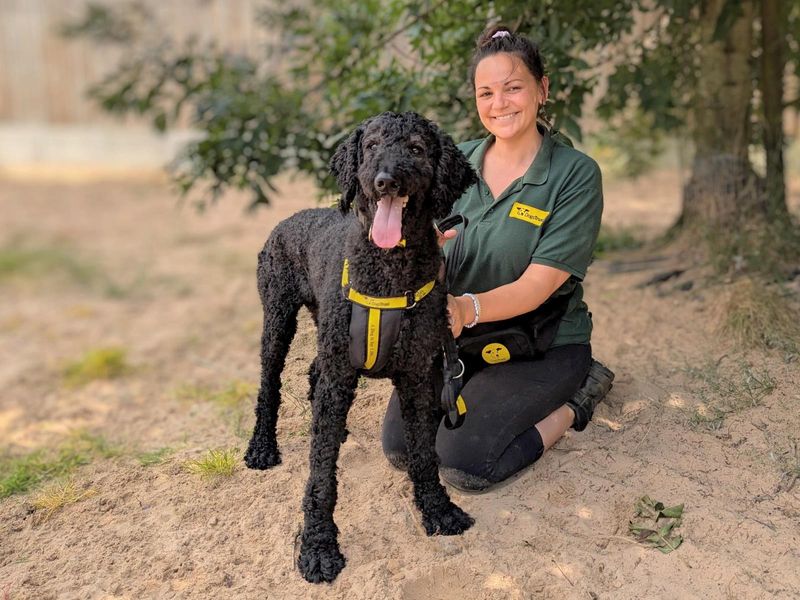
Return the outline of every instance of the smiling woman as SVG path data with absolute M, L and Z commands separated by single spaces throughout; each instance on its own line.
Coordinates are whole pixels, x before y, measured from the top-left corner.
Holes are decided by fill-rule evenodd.
M 522 63 L 521 59 L 511 54 L 500 53 L 487 57 L 478 64 L 475 73 L 476 104 L 481 122 L 491 134 L 507 143 L 524 145 L 533 137 L 541 141 L 541 136 L 533 135 L 536 130 L 535 125 L 539 111 L 547 99 L 549 83 L 547 77 L 543 76 L 540 83 Z
M 453 210 L 468 218 L 470 226 L 445 246 L 449 292 L 448 307 L 452 333 L 457 338 L 467 369 L 462 398 L 468 413 L 463 427 L 451 430 L 440 425 L 436 443 L 443 478 L 454 486 L 474 491 L 485 490 L 533 463 L 571 427 L 581 431 L 591 419 L 595 407 L 610 390 L 614 374 L 591 358 L 591 316 L 583 299 L 582 285 L 598 235 L 603 204 L 600 168 L 591 158 L 556 140 L 549 131 L 543 109 L 548 97 L 549 83 L 537 45 L 503 27 L 491 27 L 480 36 L 470 70 L 478 114 L 489 136 L 459 145 L 479 175 L 479 180 L 458 201 Z M 393 396 L 384 421 L 383 444 L 389 462 L 402 468 L 407 462 L 399 404 Z M 452 240 L 455 232 L 449 231 L 441 239 Z

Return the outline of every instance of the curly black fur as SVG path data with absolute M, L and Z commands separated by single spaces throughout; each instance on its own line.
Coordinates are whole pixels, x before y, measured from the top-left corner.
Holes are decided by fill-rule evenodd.
M 256 425 L 244 460 L 251 469 L 266 469 L 281 463 L 275 431 L 280 397 L 280 376 L 296 326 L 296 316 L 301 305 L 308 307 L 318 327 L 318 354 L 311 366 L 309 378 L 312 409 L 310 473 L 303 502 L 305 522 L 298 565 L 304 577 L 311 582 L 333 581 L 346 562 L 339 548 L 333 514 L 337 496 L 336 464 L 341 443 L 346 439 L 346 420 L 360 371 L 351 366 L 348 353 L 351 304 L 342 297 L 341 282 L 343 258 L 349 258 L 351 286 L 360 292 L 377 297 L 400 296 L 438 277 L 442 261 L 432 222 L 449 214 L 455 200 L 477 179 L 470 165 L 449 137 L 429 121 L 414 113 L 384 113 L 361 124 L 335 152 L 330 166 L 342 192 L 339 209 L 306 209 L 277 225 L 258 258 L 258 287 L 264 310 L 261 383 L 256 410 Z M 473 524 L 473 519 L 452 503 L 439 480 L 435 446 L 437 404 L 431 376 L 447 329 L 445 288 L 440 284 L 414 308 L 404 311 L 398 339 L 388 362 L 380 371 L 364 375 L 390 378 L 399 392 L 409 451 L 409 474 L 414 485 L 414 494 L 427 534 L 459 535 Z M 378 174 L 392 179 L 391 194 L 409 197 L 401 222 L 405 248 L 380 249 L 370 239 L 370 228 L 380 196 L 388 192 L 376 190 Z

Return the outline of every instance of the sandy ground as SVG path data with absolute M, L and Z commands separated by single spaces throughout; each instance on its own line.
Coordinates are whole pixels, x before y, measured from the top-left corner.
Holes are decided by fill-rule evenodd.
M 474 516 L 477 524 L 461 537 L 425 537 L 406 476 L 389 468 L 380 451 L 379 430 L 388 384 L 371 381 L 359 387 L 340 461 L 337 521 L 347 566 L 333 585 L 308 585 L 293 566 L 294 541 L 303 519 L 300 504 L 307 473 L 308 440 L 305 374 L 314 350 L 314 327 L 304 315 L 284 375 L 286 394 L 278 429 L 284 464 L 266 473 L 239 468 L 231 477 L 211 484 L 185 470 L 185 463 L 212 448 L 245 448 L 252 421 L 251 398 L 240 421 L 211 401 L 185 392 L 200 385 L 218 391 L 236 382 L 257 383 L 260 315 L 254 272 L 256 255 L 275 222 L 314 202 L 310 186 L 287 183 L 277 208 L 243 215 L 244 198 L 232 197 L 203 215 L 177 203 L 162 183 L 27 183 L 0 181 L 0 246 L 48 249 L 86 266 L 81 277 L 62 260 L 48 271 L 0 279 L 0 450 L 14 455 L 57 446 L 79 429 L 102 436 L 121 450 L 115 458 L 97 458 L 74 473 L 77 486 L 95 493 L 44 521 L 31 511 L 31 493 L 0 500 L 0 600 L 104 598 L 503 599 L 800 598 L 800 485 L 791 487 L 790 469 L 800 469 L 790 450 L 800 437 L 798 356 L 782 350 L 746 353 L 714 334 L 720 289 L 703 283 L 696 268 L 660 286 L 639 287 L 643 281 L 682 262 L 673 255 L 634 272 L 618 268 L 638 258 L 629 254 L 595 262 L 587 278 L 587 299 L 595 319 L 594 353 L 617 372 L 616 386 L 586 432 L 569 434 L 533 468 L 498 490 L 478 496 L 451 491 L 452 499 Z M 651 234 L 667 226 L 679 210 L 677 176 L 662 172 L 636 183 L 608 185 L 606 222 Z M 627 532 L 637 498 L 647 494 L 668 504 L 685 503 L 682 546 L 668 555 L 638 544 Z M 134 370 L 123 378 L 70 387 L 63 382 L 62 367 L 88 350 L 109 346 L 123 347 Z M 168 447 L 174 452 L 161 464 L 141 466 L 136 453 Z M 718 423 L 700 419 L 737 398 L 750 399 Z M 762 398 L 746 395 L 754 377 L 773 379 L 776 389 Z

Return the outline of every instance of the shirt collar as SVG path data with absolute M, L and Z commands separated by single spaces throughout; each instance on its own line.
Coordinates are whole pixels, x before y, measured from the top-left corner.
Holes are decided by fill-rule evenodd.
M 542 135 L 542 142 L 539 150 L 532 164 L 523 176 L 522 184 L 541 185 L 547 181 L 549 173 L 554 143 L 552 138 L 548 129 L 544 128 Z
M 523 176 L 522 181 L 522 185 L 542 185 L 547 181 L 549 173 L 554 142 L 548 129 L 537 125 L 542 136 L 542 142 L 540 148 L 535 157 L 533 162 Z M 491 134 L 486 137 L 472 154 L 470 162 L 475 170 L 480 173 L 484 155 L 490 144 L 494 142 L 495 137 Z

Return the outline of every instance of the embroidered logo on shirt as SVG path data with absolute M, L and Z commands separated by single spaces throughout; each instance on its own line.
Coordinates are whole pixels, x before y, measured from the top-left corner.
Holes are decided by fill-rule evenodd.
M 549 212 L 518 202 L 514 202 L 509 213 L 509 217 L 518 219 L 529 223 L 537 227 L 541 226 L 549 214 Z

